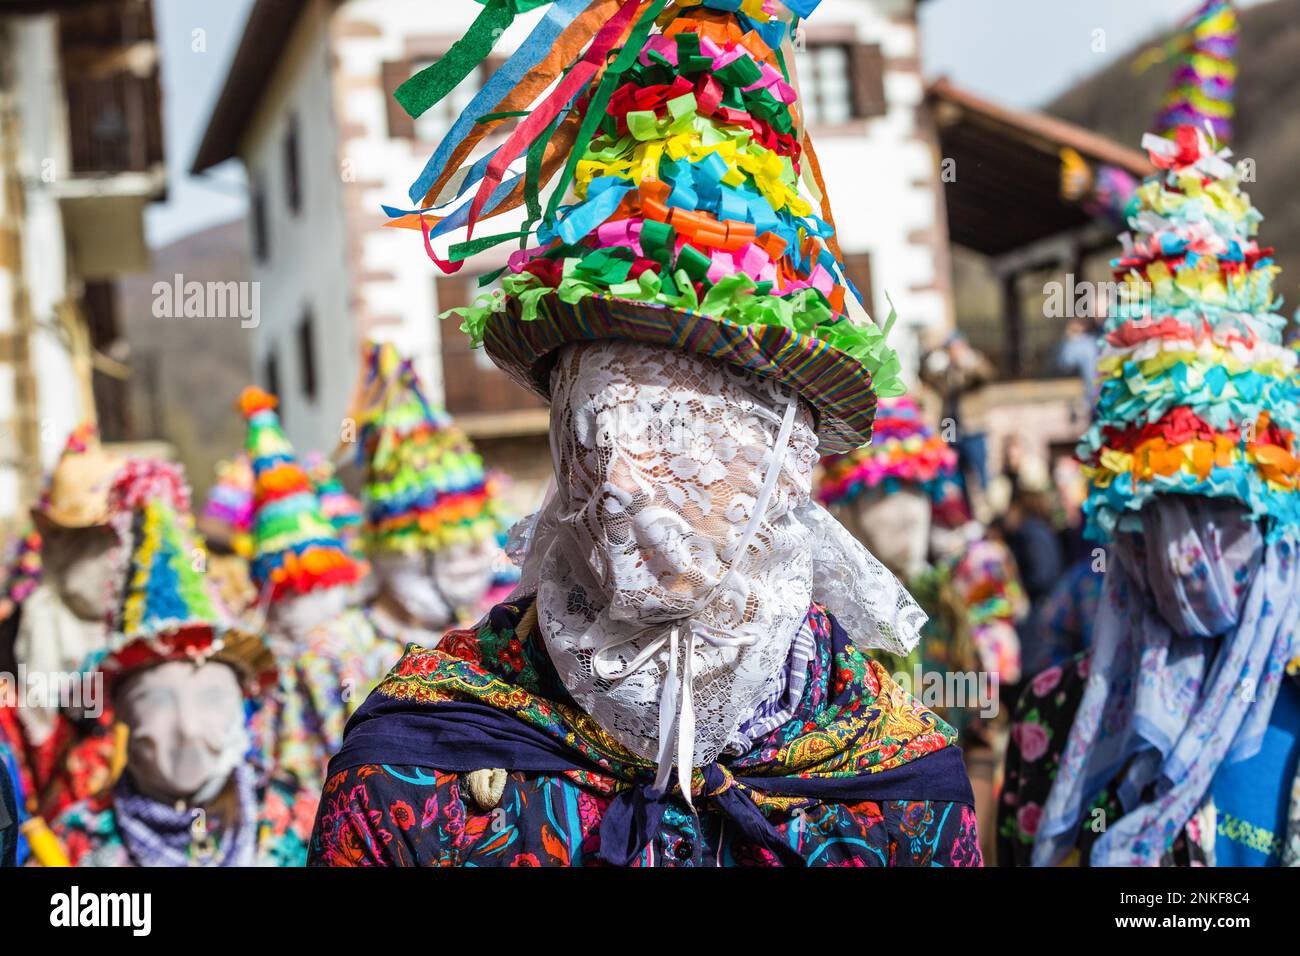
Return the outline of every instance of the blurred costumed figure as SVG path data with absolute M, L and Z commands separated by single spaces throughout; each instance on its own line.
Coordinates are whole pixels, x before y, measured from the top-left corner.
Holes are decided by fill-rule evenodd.
M 524 568 L 516 594 L 476 626 L 449 632 L 436 647 L 412 647 L 359 712 L 332 768 L 311 848 L 314 863 L 490 866 L 979 865 L 971 795 L 952 728 L 901 690 L 860 648 L 908 654 L 925 617 L 894 577 L 811 498 L 817 452 L 845 451 L 869 441 L 878 393 L 900 395 L 897 358 L 871 319 L 852 320 L 828 203 L 818 211 L 799 193 L 800 176 L 822 183 L 789 76 L 793 22 L 817 3 L 767 0 L 594 0 L 550 5 L 531 36 L 474 98 L 411 192 L 419 211 L 397 222 L 423 231 L 429 253 L 448 271 L 477 249 L 521 234 L 473 239 L 440 258 L 433 239 L 520 204 L 531 213 L 496 291 L 455 312 L 500 368 L 549 400 L 555 493 L 520 529 Z M 465 79 L 512 14 L 490 6 L 449 56 L 401 87 L 397 98 L 416 113 Z M 487 162 L 456 169 L 505 114 L 528 113 Z M 384 818 L 431 806 L 420 826 L 390 828 Z M 539 191 L 553 181 L 546 212 Z
M 266 620 L 266 637 L 276 659 L 279 680 L 253 718 L 254 739 L 267 775 L 295 780 L 307 791 L 318 792 L 328 760 L 341 744 L 344 723 L 384 673 L 376 662 L 375 634 L 356 603 L 354 589 L 363 569 L 342 544 L 280 424 L 274 396 L 251 386 L 240 397 L 239 406 L 248 423 L 246 447 L 254 478 L 251 573 Z
M 221 596 L 223 603 L 237 615 L 255 603 L 257 593 L 251 581 L 249 565 L 252 555 L 253 475 L 247 454 L 242 452 L 233 459 L 218 463 L 214 482 L 208 491 L 208 497 L 197 524 L 208 550 L 209 560 L 207 574 Z
M 432 646 L 450 624 L 474 619 L 491 582 L 500 521 L 497 501 L 490 493 L 482 462 L 469 440 L 444 411 L 428 405 L 415 369 L 391 344 L 369 344 L 365 349 L 362 378 L 355 418 L 359 426 L 356 454 L 364 472 L 364 545 L 374 577 L 367 615 L 378 637 L 386 668 L 396 662 L 410 641 Z
M 28 853 L 21 828 L 26 816 L 26 798 L 23 779 L 18 768 L 17 757 L 8 745 L 0 742 L 0 868 L 22 865 Z
M 303 466 L 309 477 L 320 504 L 322 515 L 330 522 L 343 545 L 361 564 L 365 564 L 364 549 L 361 534 L 364 518 L 364 509 L 360 502 L 347 492 L 333 465 L 325 455 L 318 451 L 310 451 L 303 456 Z
M 275 660 L 263 641 L 227 618 L 202 570 L 204 553 L 196 537 L 184 480 L 176 467 L 153 461 L 128 461 L 113 484 L 114 525 L 121 540 L 120 597 L 107 647 L 98 655 L 97 668 L 130 735 L 125 770 L 111 791 L 69 805 L 49 827 L 74 866 L 301 866 L 315 800 L 301 800 L 293 787 L 277 782 L 262 786 L 248 757 L 250 743 L 245 720 L 245 697 L 256 698 L 275 682 Z
M 7 623 L 13 629 L 16 687 L 0 678 L 0 739 L 8 743 L 17 760 L 33 812 L 50 817 L 69 803 L 111 787 L 119 763 L 120 742 L 114 731 L 111 709 L 103 701 L 79 700 L 64 708 L 48 691 L 37 699 L 29 690 L 48 685 L 50 675 L 79 676 L 87 656 L 103 648 L 108 636 L 108 623 L 116 598 L 113 555 L 118 543 L 110 525 L 109 488 L 120 461 L 103 451 L 96 428 L 83 424 L 71 434 L 31 516 L 39 539 L 39 580 L 13 608 Z
M 1014 561 L 1003 543 L 988 536 L 982 525 L 972 520 L 961 491 L 957 451 L 927 424 L 915 400 L 905 397 L 880 400 L 872 443 L 849 453 L 825 458 L 819 496 L 860 540 L 902 579 L 928 617 L 920 643 L 907 659 L 882 659 L 918 696 L 958 730 L 977 799 L 977 812 L 984 821 L 993 819 L 997 737 L 1000 687 L 1020 680 L 1020 652 L 1015 623 L 1026 611 Z M 961 701 L 950 700 L 949 686 L 954 679 L 974 681 Z M 991 848 L 992 828 L 981 840 Z
M 11 543 L 4 569 L 4 578 L 0 585 L 0 627 L 4 627 L 14 616 L 18 609 L 39 583 L 41 574 L 41 539 L 34 527 L 29 527 Z M 0 636 L 0 647 L 7 649 L 0 652 L 0 661 L 7 665 L 10 647 L 15 634 L 9 637 Z
M 1091 488 L 1085 507 L 1088 537 L 1107 546 L 1105 572 L 1089 651 L 1032 678 L 1014 717 L 999 823 L 999 860 L 1008 863 L 1107 865 L 1271 865 L 1300 862 L 1296 778 L 1300 741 L 1300 683 L 1294 673 L 1300 649 L 1300 503 L 1296 432 L 1300 425 L 1300 386 L 1296 352 L 1281 345 L 1284 325 L 1271 289 L 1278 268 L 1255 238 L 1261 217 L 1240 188 L 1239 173 L 1197 128 L 1186 126 L 1172 140 L 1150 135 L 1143 142 L 1159 172 L 1144 182 L 1115 275 L 1129 290 L 1107 322 L 1097 417 L 1078 448 Z

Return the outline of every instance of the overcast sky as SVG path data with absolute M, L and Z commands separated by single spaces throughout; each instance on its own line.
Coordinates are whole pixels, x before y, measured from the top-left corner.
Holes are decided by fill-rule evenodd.
M 923 64 L 928 77 L 944 76 L 978 94 L 1018 107 L 1040 106 L 1077 81 L 1180 23 L 1197 5 L 1197 0 L 926 0 L 921 9 Z M 244 214 L 242 169 L 231 162 L 201 178 L 190 177 L 188 170 L 253 0 L 154 0 L 161 43 L 169 178 L 169 201 L 150 207 L 147 223 L 150 241 L 156 248 L 186 234 Z M 1240 7 L 1267 0 L 1239 0 Z M 432 2 L 469 2 L 465 0 L 428 0 Z

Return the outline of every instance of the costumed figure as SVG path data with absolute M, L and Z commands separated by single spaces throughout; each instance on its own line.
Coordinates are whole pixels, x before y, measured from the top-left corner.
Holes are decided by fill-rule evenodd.
M 1274 865 L 1296 861 L 1296 769 L 1300 746 L 1300 686 L 1287 668 L 1300 652 L 1300 503 L 1296 432 L 1300 425 L 1300 387 L 1296 352 L 1281 345 L 1285 323 L 1271 289 L 1278 268 L 1255 238 L 1261 217 L 1240 188 L 1239 171 L 1194 127 L 1181 127 L 1174 140 L 1148 135 L 1143 142 L 1159 172 L 1144 183 L 1115 276 L 1129 287 L 1107 324 L 1096 420 L 1077 449 L 1091 486 L 1085 509 L 1088 537 L 1107 546 L 1103 584 L 1089 652 L 1032 678 L 1016 711 L 999 816 L 999 862 L 1041 865 Z
M 257 595 L 250 578 L 249 562 L 252 556 L 253 476 L 247 453 L 242 452 L 232 460 L 220 462 L 217 466 L 215 479 L 197 523 L 209 555 L 207 575 L 217 589 L 225 606 L 238 615 L 255 603 Z
M 815 2 L 597 0 L 552 5 L 529 39 L 476 96 L 411 193 L 420 206 L 436 202 L 453 176 L 469 206 L 401 220 L 437 234 L 516 204 L 539 211 L 538 244 L 514 255 L 500 287 L 459 313 L 498 367 L 549 400 L 555 493 L 513 536 L 523 563 L 519 590 L 476 627 L 449 632 L 435 648 L 412 647 L 353 719 L 326 786 L 311 846 L 315 864 L 586 865 L 978 865 L 981 861 L 970 790 L 952 728 L 908 696 L 864 650 L 908 654 L 925 618 L 898 581 L 811 497 L 818 452 L 845 451 L 869 441 L 877 393 L 899 394 L 896 357 L 871 319 L 851 320 L 828 205 L 818 215 L 798 191 L 799 175 L 821 182 L 788 73 L 793 13 L 810 13 Z M 415 113 L 469 72 L 474 57 L 445 58 L 397 92 Z M 499 121 L 483 116 L 533 108 L 489 161 L 459 178 L 455 166 Z M 483 56 L 502 21 L 486 12 L 460 43 Z M 499 185 L 510 161 L 526 152 L 531 170 Z M 544 215 L 536 191 L 562 169 Z
M 371 343 L 366 346 L 357 409 L 353 416 L 360 426 L 356 452 L 364 471 L 363 501 L 365 512 L 363 540 L 374 578 L 367 616 L 378 637 L 384 670 L 396 662 L 409 642 L 432 646 L 452 624 L 477 619 L 480 602 L 490 586 L 500 524 L 497 501 L 490 492 L 482 461 L 467 438 L 444 411 L 428 404 L 412 362 L 401 358 L 393 345 Z
M 274 659 L 263 640 L 229 621 L 202 570 L 205 555 L 195 536 L 188 491 L 177 468 L 154 461 L 128 461 L 113 486 L 114 523 L 122 541 L 121 598 L 109 643 L 95 664 L 130 735 L 125 770 L 112 790 L 68 806 L 49 826 L 73 866 L 301 866 L 315 797 L 305 799 L 281 781 L 261 786 L 249 757 L 250 741 L 245 722 L 245 696 L 256 698 L 275 682 Z
M 310 451 L 303 456 L 303 467 L 309 477 L 320 504 L 323 516 L 330 522 L 343 545 L 364 566 L 365 558 L 361 534 L 365 511 L 359 500 L 348 493 L 330 460 L 319 451 Z
M 251 723 L 264 774 L 294 780 L 307 792 L 318 792 L 327 763 L 341 743 L 344 724 L 384 673 L 376 663 L 375 635 L 362 611 L 354 603 L 354 588 L 363 570 L 341 543 L 279 422 L 274 396 L 251 386 L 240 396 L 240 409 L 248 423 L 246 447 L 253 473 L 252 580 L 266 615 L 266 637 L 276 659 L 278 679 Z
M 1024 612 L 1024 600 L 1014 565 L 1004 544 L 988 537 L 982 525 L 972 520 L 959 489 L 958 454 L 925 421 L 921 410 L 910 397 L 881 400 L 871 444 L 845 454 L 826 457 L 818 497 L 902 580 L 927 616 L 920 645 L 904 660 L 885 657 L 881 661 L 916 695 L 959 731 L 981 818 L 992 821 L 996 759 L 1000 686 L 1019 681 L 1020 664 L 1015 622 Z M 958 678 L 971 682 L 962 700 L 949 699 L 948 687 Z M 992 826 L 982 840 L 991 848 Z
M 102 649 L 108 637 L 108 624 L 116 599 L 113 571 L 117 541 L 110 525 L 109 488 L 120 461 L 102 450 L 95 426 L 83 425 L 72 433 L 31 516 L 40 540 L 40 580 L 10 614 L 15 635 L 13 653 L 18 683 L 7 692 L 0 683 L 0 741 L 7 742 L 17 758 L 29 800 L 35 812 L 50 817 L 69 803 L 110 787 L 120 766 L 121 748 L 110 707 L 79 692 L 64 708 L 53 691 L 38 699 L 29 689 L 53 686 L 52 674 L 62 686 L 86 690 L 81 671 L 87 656 Z

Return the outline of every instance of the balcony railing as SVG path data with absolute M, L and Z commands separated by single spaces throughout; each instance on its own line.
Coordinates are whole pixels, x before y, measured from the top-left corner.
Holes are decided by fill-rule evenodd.
M 72 171 L 80 176 L 152 171 L 164 161 L 157 48 L 150 0 L 118 0 L 73 6 L 60 14 L 59 34 L 67 108 Z
M 147 172 L 164 161 L 160 114 L 160 101 L 157 72 L 144 76 L 137 76 L 126 70 L 100 77 L 65 79 L 72 171 L 77 174 L 107 174 L 127 172 Z

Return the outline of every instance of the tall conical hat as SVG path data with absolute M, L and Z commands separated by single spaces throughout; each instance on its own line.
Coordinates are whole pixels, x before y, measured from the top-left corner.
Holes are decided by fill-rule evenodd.
M 902 394 L 897 357 L 884 341 L 890 325 L 850 319 L 847 299 L 857 295 L 846 273 L 816 156 L 804 131 L 791 72 L 793 21 L 811 14 L 818 0 L 598 0 L 490 5 L 450 54 L 400 87 L 396 99 L 417 116 L 477 68 L 514 14 L 524 7 L 549 7 L 533 34 L 471 101 L 409 192 L 416 211 L 387 208 L 396 225 L 421 230 L 429 256 L 449 273 L 478 251 L 504 241 L 537 244 L 514 252 L 500 277 L 500 289 L 455 312 L 475 344 L 482 342 L 493 361 L 521 383 L 547 398 L 554 353 L 567 344 L 602 339 L 628 339 L 688 351 L 746 368 L 785 384 L 815 408 L 822 452 L 843 452 L 869 441 L 877 397 Z M 482 238 L 473 235 L 480 221 L 523 206 L 525 229 Z M 525 116 L 489 155 L 457 172 L 483 139 L 523 112 Z M 442 259 L 433 243 L 464 226 L 467 238 Z M 817 208 L 800 191 L 801 177 L 821 197 Z M 543 210 L 542 187 L 553 187 Z
M 274 680 L 274 663 L 261 638 L 236 627 L 216 598 L 205 572 L 207 555 L 195 535 L 188 488 L 177 466 L 150 460 L 129 460 L 121 469 L 109 495 L 122 545 L 124 564 L 120 597 L 107 647 L 96 664 L 111 682 L 133 672 L 168 661 L 223 661 L 238 670 L 247 693 L 256 694 Z
M 213 522 L 228 530 L 231 547 L 235 553 L 246 559 L 252 557 L 253 482 L 252 468 L 247 453 L 241 452 L 233 460 L 220 462 L 217 466 L 215 481 L 209 490 L 202 517 L 206 522 Z
M 418 376 L 410 361 L 402 359 L 393 345 L 368 343 L 364 349 L 360 406 L 354 414 L 359 425 L 358 456 L 364 471 L 365 543 L 368 553 L 437 551 L 455 542 L 480 541 L 495 535 L 500 526 L 495 499 L 489 493 L 483 463 L 470 442 L 446 412 L 427 403 Z
M 1174 67 L 1161 108 L 1155 122 L 1155 130 L 1162 135 L 1173 136 L 1181 125 L 1190 125 L 1211 133 L 1218 145 L 1226 145 L 1232 142 L 1235 87 L 1237 72 L 1235 59 L 1239 32 L 1238 19 L 1231 0 L 1203 0 L 1181 30 L 1164 46 L 1159 55 L 1173 59 Z
M 254 482 L 253 549 L 251 576 L 259 591 L 269 588 L 272 601 L 291 593 L 305 594 L 315 589 L 354 584 L 360 578 L 360 569 L 325 516 L 312 485 L 280 425 L 275 398 L 261 389 L 249 386 L 240 397 L 240 408 L 248 422 L 246 450 L 251 462 Z
M 1091 485 L 1084 507 L 1089 536 L 1102 540 L 1131 523 L 1131 517 L 1156 494 L 1186 494 L 1239 499 L 1257 517 L 1267 519 L 1271 536 L 1294 532 L 1300 524 L 1296 433 L 1300 426 L 1300 386 L 1296 352 L 1281 343 L 1287 319 L 1278 313 L 1272 285 L 1278 271 L 1269 248 L 1260 247 L 1255 236 L 1262 217 L 1241 189 L 1237 170 L 1212 150 L 1203 132 L 1187 125 L 1171 141 L 1151 134 L 1142 141 L 1160 172 L 1146 180 L 1138 192 L 1140 207 L 1130 221 L 1137 237 L 1124 236 L 1126 253 L 1112 263 L 1123 293 L 1108 319 L 1099 370 L 1100 388 L 1095 420 L 1077 450 Z
M 303 466 L 309 477 L 320 503 L 323 516 L 331 523 L 342 542 L 355 557 L 359 557 L 360 537 L 364 515 L 364 509 L 360 502 L 347 492 L 333 465 L 326 456 L 316 450 L 303 455 Z

